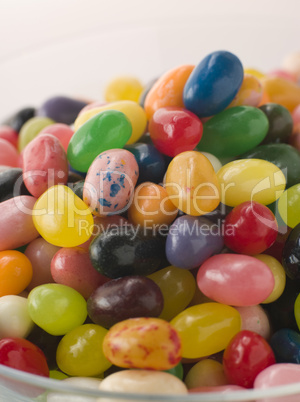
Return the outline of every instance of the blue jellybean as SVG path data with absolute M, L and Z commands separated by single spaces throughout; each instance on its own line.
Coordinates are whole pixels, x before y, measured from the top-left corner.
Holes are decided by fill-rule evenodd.
M 292 329 L 288 329 L 284 328 L 279 330 L 273 334 L 271 338 L 270 343 L 275 355 L 277 363 L 295 363 L 300 364 L 300 334 Z
M 214 115 L 222 111 L 231 103 L 238 91 L 243 81 L 243 67 L 237 56 L 227 51 L 216 51 L 205 57 L 195 68 L 189 77 L 184 87 L 183 100 L 186 108 L 200 117 L 206 117 Z

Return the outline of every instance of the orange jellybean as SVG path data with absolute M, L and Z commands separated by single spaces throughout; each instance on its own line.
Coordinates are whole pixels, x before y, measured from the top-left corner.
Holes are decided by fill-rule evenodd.
M 170 200 L 167 192 L 165 188 L 157 184 L 149 182 L 144 182 L 136 188 L 133 201 L 128 211 L 128 219 L 135 225 L 148 226 L 161 225 L 165 224 L 169 226 L 176 217 L 178 210 Z
M 0 297 L 7 295 L 17 295 L 23 291 L 27 287 L 30 282 L 32 278 L 32 265 L 29 259 L 22 253 L 18 251 L 14 250 L 9 250 L 5 251 L 0 251 Z
M 167 170 L 165 187 L 172 202 L 176 207 L 187 214 L 194 216 L 201 216 L 214 210 L 218 205 L 220 201 L 220 188 L 218 179 L 211 163 L 201 152 L 192 151 L 188 151 L 180 154 L 173 158 Z
M 295 83 L 289 80 L 277 77 L 269 77 L 262 81 L 263 87 L 267 94 L 269 98 L 270 102 L 276 103 L 281 105 L 287 108 L 291 113 L 300 102 L 300 87 Z
M 253 75 L 249 74 L 244 74 L 243 82 L 238 92 L 228 107 L 228 108 L 236 106 L 240 106 L 244 105 L 257 107 L 260 102 L 263 94 L 262 85 L 259 79 Z
M 170 106 L 184 107 L 183 98 L 183 90 L 187 80 L 194 68 L 194 65 L 183 65 L 168 71 L 159 78 L 150 90 L 145 99 L 144 107 L 148 120 L 151 118 L 156 110 L 163 107 Z

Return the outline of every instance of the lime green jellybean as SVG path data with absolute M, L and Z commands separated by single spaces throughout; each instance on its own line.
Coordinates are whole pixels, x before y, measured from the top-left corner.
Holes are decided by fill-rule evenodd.
M 50 125 L 55 123 L 52 119 L 45 117 L 34 117 L 30 119 L 22 126 L 22 127 L 20 131 L 18 141 L 18 145 L 19 151 L 22 151 L 28 143 L 34 139 L 44 128 Z

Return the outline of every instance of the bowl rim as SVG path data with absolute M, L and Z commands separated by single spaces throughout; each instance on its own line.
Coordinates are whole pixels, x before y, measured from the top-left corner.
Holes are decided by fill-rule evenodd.
M 184 402 L 225 402 L 252 401 L 263 398 L 268 398 L 294 395 L 300 392 L 300 382 L 277 386 L 271 388 L 261 389 L 252 389 L 232 391 L 224 393 L 217 392 L 193 393 L 176 395 L 164 394 L 152 394 L 130 393 L 106 391 L 81 387 L 59 380 L 40 376 L 22 371 L 0 364 L 0 376 L 5 379 L 13 380 L 21 382 L 26 385 L 31 385 L 43 388 L 47 391 L 53 391 L 73 394 L 75 393 L 79 395 L 99 398 L 101 397 L 124 400 L 139 400 L 142 398 L 146 401 L 153 401 Z M 0 386 L 5 387 L 5 385 L 0 383 Z

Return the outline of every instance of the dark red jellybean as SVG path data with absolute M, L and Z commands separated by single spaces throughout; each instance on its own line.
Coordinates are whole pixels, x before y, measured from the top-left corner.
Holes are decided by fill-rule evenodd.
M 247 388 L 251 388 L 257 375 L 263 370 L 269 366 L 276 363 L 275 357 L 271 347 L 265 339 L 260 335 L 254 332 L 246 330 L 243 330 L 234 336 L 225 350 L 223 357 L 223 365 L 225 373 L 230 383 Z
M 274 243 L 276 239 L 278 231 L 278 227 L 276 219 L 272 212 L 265 206 L 257 202 L 251 201 L 247 201 L 235 207 L 227 216 L 225 220 L 224 231 L 224 241 L 226 246 L 237 253 L 252 255 L 262 253 Z
M 112 280 L 97 288 L 90 297 L 87 302 L 87 307 L 89 316 L 93 322 L 106 328 L 108 328 L 118 322 L 129 318 L 140 317 L 158 317 L 162 311 L 163 307 L 163 296 L 161 290 L 155 282 L 148 278 L 140 276 L 129 276 Z
M 165 107 L 157 110 L 149 122 L 149 130 L 151 138 L 156 148 L 163 154 L 173 157 L 182 152 L 186 151 L 193 150 L 199 142 L 202 136 L 203 126 L 199 118 L 191 112 L 183 108 L 175 107 Z
M 0 364 L 23 371 L 42 376 L 49 377 L 49 369 L 47 363 L 46 358 L 42 351 L 36 346 L 28 340 L 21 338 L 2 338 L 0 341 Z

